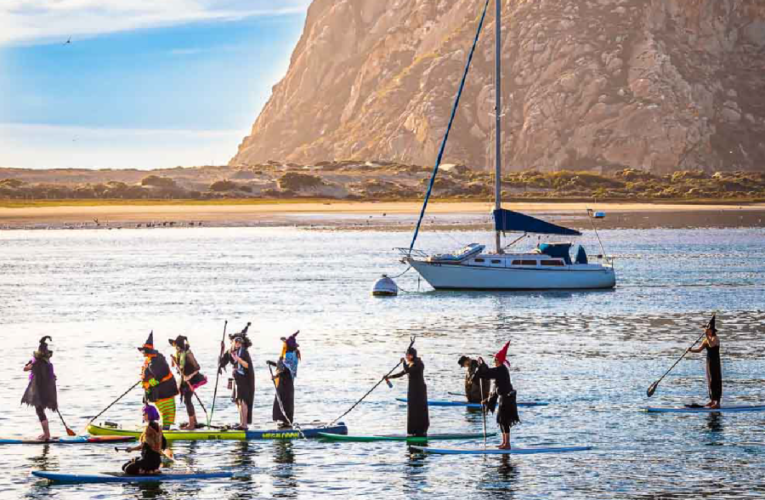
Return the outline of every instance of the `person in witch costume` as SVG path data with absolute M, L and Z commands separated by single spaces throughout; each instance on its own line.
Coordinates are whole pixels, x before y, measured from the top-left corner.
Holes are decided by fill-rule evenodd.
M 490 383 L 483 384 L 475 377 L 479 364 L 477 360 L 465 356 L 461 356 L 458 361 L 459 366 L 465 368 L 465 393 L 469 403 L 479 403 L 489 397 L 490 387 Z
M 272 410 L 272 417 L 273 421 L 278 422 L 280 427 L 290 427 L 293 421 L 294 415 L 294 380 L 296 379 L 299 363 L 301 360 L 301 353 L 295 337 L 299 334 L 299 331 L 288 337 L 281 337 L 283 344 L 282 351 L 278 362 L 268 361 L 269 365 L 276 367 L 276 373 L 272 376 L 277 390 L 274 400 Z
M 407 434 L 411 436 L 417 436 L 422 437 L 427 436 L 428 429 L 430 424 L 429 417 L 427 395 L 427 387 L 424 378 L 424 365 L 415 348 L 411 347 L 406 351 L 406 357 L 402 358 L 403 370 L 399 373 L 388 376 L 386 380 L 398 378 L 408 375 L 409 379 L 407 398 Z
M 223 370 L 230 363 L 232 367 L 235 384 L 234 399 L 239 409 L 240 423 L 236 428 L 245 431 L 252 422 L 252 410 L 254 402 L 255 383 L 254 370 L 249 350 L 252 344 L 246 333 L 250 325 L 249 323 L 240 333 L 229 335 L 232 341 L 230 349 L 224 353 L 219 362 L 219 370 Z
M 199 427 L 196 416 L 193 400 L 195 391 L 200 387 L 207 383 L 207 378 L 200 373 L 200 367 L 193 354 L 188 343 L 187 337 L 180 335 L 174 339 L 168 339 L 169 343 L 176 349 L 176 354 L 171 357 L 172 363 L 178 370 L 180 378 L 179 387 L 180 398 L 186 408 L 189 420 L 188 422 L 181 425 L 181 429 L 195 429 Z
M 502 444 L 497 448 L 507 450 L 511 449 L 510 438 L 510 429 L 520 423 L 516 399 L 516 392 L 513 388 L 511 381 L 507 353 L 511 342 L 507 342 L 503 348 L 495 355 L 495 368 L 488 368 L 483 358 L 478 357 L 479 367 L 476 375 L 479 379 L 495 381 L 494 388 L 488 400 L 483 401 L 492 412 L 496 412 L 496 419 L 502 434 Z
M 33 353 L 33 357 L 24 367 L 24 372 L 30 372 L 28 386 L 20 402 L 35 408 L 43 432 L 37 439 L 41 441 L 47 441 L 51 438 L 48 420 L 44 410 L 58 411 L 57 398 L 56 378 L 53 366 L 50 360 L 53 353 L 48 346 L 48 341 L 53 339 L 49 336 L 45 336 L 40 339 L 38 349 Z
M 706 369 L 706 375 L 708 388 L 709 402 L 704 407 L 715 409 L 720 408 L 723 387 L 720 348 L 720 341 L 716 327 L 716 315 L 713 315 L 705 328 L 705 337 L 701 344 L 698 348 L 689 348 L 687 352 L 698 353 L 707 350 Z
M 133 447 L 128 447 L 124 451 L 128 452 L 141 451 L 140 458 L 135 458 L 122 465 L 122 470 L 128 475 L 150 475 L 157 474 L 162 464 L 162 458 L 167 448 L 167 441 L 158 422 L 160 417 L 157 409 L 150 405 L 145 405 L 143 409 L 143 418 L 147 425 L 144 430 L 139 439 L 139 444 Z
M 153 332 L 151 332 L 145 344 L 137 349 L 143 353 L 145 359 L 141 374 L 141 378 L 145 392 L 145 400 L 156 405 L 161 416 L 163 430 L 168 430 L 175 422 L 176 408 L 175 397 L 179 394 L 178 387 L 172 372 L 164 356 L 154 349 L 153 338 Z

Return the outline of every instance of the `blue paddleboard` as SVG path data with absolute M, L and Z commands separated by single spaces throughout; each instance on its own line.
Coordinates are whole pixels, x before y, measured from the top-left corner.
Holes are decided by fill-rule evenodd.
M 116 473 L 70 474 L 40 471 L 33 471 L 32 475 L 38 478 L 48 480 L 55 483 L 78 484 L 109 483 L 122 483 L 180 481 L 190 481 L 231 478 L 234 474 L 230 472 L 200 473 L 162 473 L 153 475 L 137 476 L 130 476 L 123 473 Z

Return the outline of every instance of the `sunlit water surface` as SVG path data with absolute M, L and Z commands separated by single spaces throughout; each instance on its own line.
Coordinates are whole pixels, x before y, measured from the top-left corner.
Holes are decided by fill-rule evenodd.
M 369 288 L 380 274 L 404 271 L 391 248 L 408 245 L 409 234 L 400 232 L 320 232 L 283 228 L 8 232 L 0 234 L 0 319 L 4 361 L 0 366 L 0 420 L 3 435 L 37 436 L 39 430 L 33 409 L 18 404 L 27 382 L 22 368 L 42 335 L 53 336 L 61 409 L 70 426 L 78 429 L 135 381 L 142 361 L 136 349 L 153 328 L 157 345 L 169 354 L 167 339 L 185 333 L 210 380 L 225 318 L 236 330 L 251 320 L 257 371 L 256 427 L 268 427 L 273 394 L 265 363 L 280 351 L 279 337 L 299 329 L 303 360 L 297 381 L 297 420 L 304 422 L 336 418 L 396 364 L 412 335 L 424 360 L 430 397 L 440 399 L 461 388 L 463 375 L 456 362 L 461 354 L 488 356 L 507 340 L 512 340 L 513 379 L 521 399 L 550 401 L 550 407 L 521 410 L 522 425 L 513 430 L 514 445 L 592 445 L 596 450 L 579 454 L 506 457 L 418 456 L 401 443 L 330 444 L 317 441 L 271 442 L 180 442 L 173 445 L 182 470 L 234 470 L 242 476 L 234 481 L 171 483 L 155 486 L 115 485 L 49 486 L 28 476 L 31 469 L 77 472 L 117 470 L 126 457 L 107 446 L 6 446 L 0 450 L 0 498 L 311 498 L 319 496 L 386 498 L 676 498 L 765 496 L 765 414 L 650 415 L 637 411 L 644 406 L 705 402 L 704 361 L 699 355 L 682 362 L 648 401 L 645 391 L 696 337 L 711 311 L 719 311 L 723 347 L 726 403 L 748 404 L 765 401 L 765 339 L 765 233 L 762 229 L 616 230 L 601 232 L 608 253 L 617 255 L 618 288 L 608 293 L 434 293 L 411 272 L 396 280 L 407 292 L 394 299 L 372 299 Z M 393 399 L 406 393 L 403 379 L 390 389 L 383 385 L 345 419 L 353 434 L 404 431 L 407 411 Z M 431 431 L 482 431 L 481 413 L 457 408 L 431 408 Z M 488 237 L 483 233 L 424 234 L 422 247 L 445 250 Z M 140 395 L 136 390 L 106 414 L 107 419 L 131 424 L 139 419 Z M 235 422 L 235 408 L 226 397 L 217 399 L 216 422 Z M 200 391 L 208 407 L 212 396 L 212 382 Z M 52 427 L 59 436 L 63 428 L 51 414 Z M 592 254 L 598 242 L 586 239 Z M 447 444 L 479 446 L 481 442 Z

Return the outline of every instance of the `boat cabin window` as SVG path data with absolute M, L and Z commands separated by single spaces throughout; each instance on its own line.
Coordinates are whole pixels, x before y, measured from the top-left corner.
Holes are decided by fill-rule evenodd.
M 537 261 L 535 260 L 513 260 L 511 265 L 518 266 L 535 266 L 537 265 Z
M 547 266 L 564 266 L 564 265 L 563 261 L 559 260 L 542 260 L 540 265 Z
M 477 258 L 473 260 L 477 263 L 483 263 L 485 260 L 482 258 Z
M 498 259 L 495 259 L 491 260 L 491 263 L 494 264 L 500 264 L 501 262 L 502 261 Z

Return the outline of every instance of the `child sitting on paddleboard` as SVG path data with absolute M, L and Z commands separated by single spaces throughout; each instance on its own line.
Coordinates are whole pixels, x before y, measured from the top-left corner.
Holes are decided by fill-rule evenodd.
M 158 421 L 160 417 L 159 413 L 156 408 L 150 405 L 146 405 L 143 409 L 143 419 L 147 424 L 145 429 L 140 438 L 140 443 L 133 447 L 129 447 L 124 450 L 127 452 L 142 451 L 140 457 L 131 460 L 122 466 L 122 470 L 128 475 L 146 475 L 157 474 L 162 464 L 163 451 L 168 445 Z

